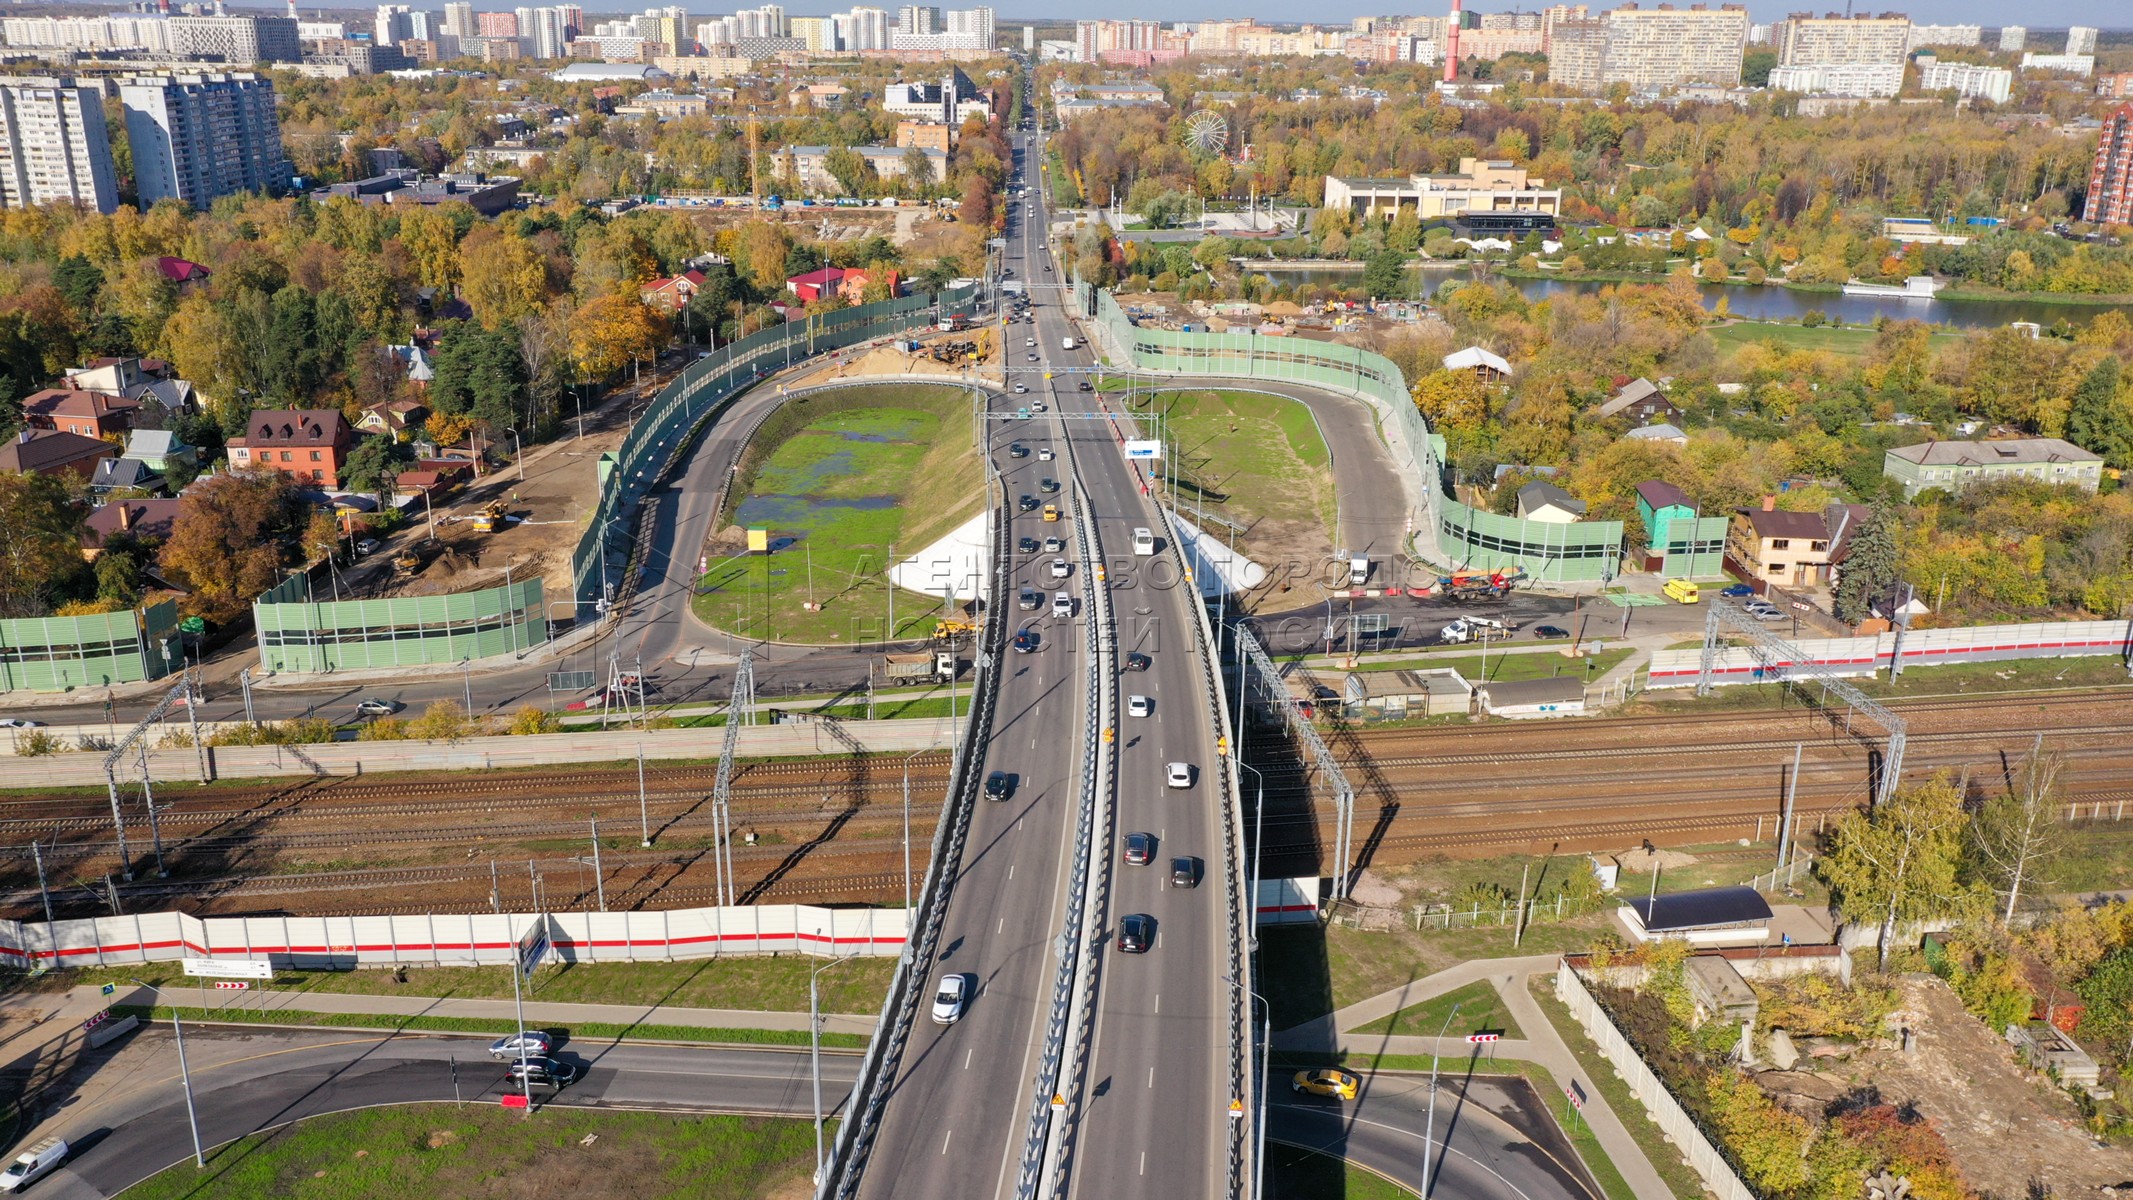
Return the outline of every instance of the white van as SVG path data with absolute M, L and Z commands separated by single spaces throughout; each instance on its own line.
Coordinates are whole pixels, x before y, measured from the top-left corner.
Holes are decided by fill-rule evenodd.
M 1351 587 L 1361 587 L 1367 582 L 1370 571 L 1370 563 L 1367 557 L 1354 557 L 1350 559 L 1349 582 Z
M 1065 618 L 1072 618 L 1074 610 L 1074 603 L 1069 593 L 1059 592 L 1054 595 L 1051 612 L 1054 617 Z
M 0 1173 L 0 1191 L 11 1192 L 18 1190 L 55 1169 L 63 1162 L 70 1149 L 62 1138 L 50 1137 L 38 1143 L 20 1155 Z
M 1135 527 L 1132 532 L 1133 554 L 1141 556 L 1146 556 L 1155 554 L 1155 539 L 1151 530 L 1146 527 Z
M 1063 346 L 1065 350 L 1071 351 L 1077 349 L 1077 339 L 1071 336 L 1063 337 Z

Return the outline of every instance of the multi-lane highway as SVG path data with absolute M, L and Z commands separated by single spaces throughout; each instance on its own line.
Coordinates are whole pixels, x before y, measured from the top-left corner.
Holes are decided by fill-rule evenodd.
M 920 1021 L 905 1048 L 862 1178 L 863 1195 L 1008 1196 L 1025 1166 L 1029 1117 L 1053 995 L 1085 771 L 1084 736 L 1090 720 L 1117 719 L 1115 823 L 1100 839 L 1112 872 L 1089 1063 L 1071 1103 L 1070 1180 L 1077 1195 L 1203 1194 L 1226 1175 L 1228 1105 L 1225 874 L 1212 725 L 1188 589 L 1131 553 L 1135 528 L 1161 528 L 1110 422 L 1080 385 L 1094 361 L 1066 313 L 1071 296 L 1045 245 L 1044 200 L 1036 189 L 1010 211 L 1005 267 L 1031 291 L 1033 321 L 1003 325 L 1008 362 L 1030 391 L 995 397 L 990 447 L 1013 510 L 1012 595 L 996 598 L 1019 629 L 1036 632 L 1039 649 L 1010 653 L 983 766 L 1016 779 L 1010 800 L 980 800 L 946 910 L 938 960 L 927 965 L 927 984 L 950 972 L 973 972 L 978 989 L 966 1015 L 952 1026 Z M 1119 694 L 1149 697 L 1149 715 L 1097 714 L 1085 685 L 1084 629 L 1092 586 L 1111 588 Z M 1086 499 L 1106 563 L 1101 584 L 1073 553 L 1075 530 L 1021 508 L 1020 497 L 1064 507 L 1077 487 Z M 1154 941 L 1144 954 L 1118 951 L 1115 937 L 1125 916 L 1152 916 Z M 1129 831 L 1154 835 L 1152 862 L 1126 866 L 1120 842 Z M 1170 887 L 1174 856 L 1198 860 L 1201 887 Z M 1038 153 L 1032 138 L 1016 147 L 1023 178 L 1036 179 Z M 1189 763 L 1191 785 L 1167 787 L 1166 766 Z M 1052 596 L 1063 590 L 1073 597 L 1074 617 L 1051 616 Z M 1033 612 L 1018 605 L 1025 588 L 1042 598 Z M 1069 559 L 1066 578 L 1054 577 L 1052 561 Z M 1128 654 L 1145 655 L 1145 669 L 1129 669 Z
M 495 1105 L 506 1089 L 503 1067 L 484 1054 L 485 1038 L 188 1025 L 186 1040 L 210 1181 L 230 1163 L 215 1147 L 244 1135 L 311 1116 L 385 1104 L 451 1101 Z M 174 1049 L 168 1030 L 153 1028 L 92 1056 L 71 1096 L 23 1140 L 54 1134 L 67 1138 L 75 1150 L 62 1171 L 37 1183 L 31 1194 L 51 1200 L 100 1200 L 190 1156 L 190 1139 Z M 794 1050 L 565 1042 L 558 1056 L 586 1068 L 584 1078 L 544 1098 L 546 1106 L 725 1112 L 806 1117 L 813 1105 L 808 1055 Z M 1593 1200 L 1591 1180 L 1531 1094 L 1518 1094 L 1522 1080 L 1446 1078 L 1435 1122 L 1441 1174 L 1435 1194 L 1485 1200 Z M 1413 1187 L 1418 1183 L 1428 1084 L 1415 1076 L 1366 1076 L 1361 1098 L 1349 1103 L 1290 1098 L 1277 1080 L 1272 1136 L 1279 1141 L 1350 1159 Z M 839 1116 L 856 1072 L 857 1057 L 847 1052 L 823 1055 L 823 1100 L 830 1116 Z M 896 1186 L 896 1195 L 922 1194 Z

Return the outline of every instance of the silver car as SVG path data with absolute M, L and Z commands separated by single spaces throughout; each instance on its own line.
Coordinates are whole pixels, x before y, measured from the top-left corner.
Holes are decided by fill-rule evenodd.
M 942 976 L 938 984 L 931 1010 L 931 1019 L 938 1024 L 952 1024 L 962 1016 L 967 1006 L 972 990 L 972 976 L 964 973 L 952 973 Z

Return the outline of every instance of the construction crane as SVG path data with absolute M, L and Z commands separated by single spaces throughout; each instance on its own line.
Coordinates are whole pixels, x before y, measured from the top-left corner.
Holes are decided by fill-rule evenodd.
M 953 642 L 975 634 L 977 627 L 974 623 L 960 620 L 941 620 L 935 624 L 932 636 L 934 641 L 945 642 Z

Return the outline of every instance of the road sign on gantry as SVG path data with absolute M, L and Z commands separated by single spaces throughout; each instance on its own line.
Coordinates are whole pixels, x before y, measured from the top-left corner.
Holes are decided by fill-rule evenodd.
M 1125 457 L 1129 460 L 1153 460 L 1162 458 L 1161 443 L 1155 440 L 1141 439 L 1130 439 L 1124 442 Z

